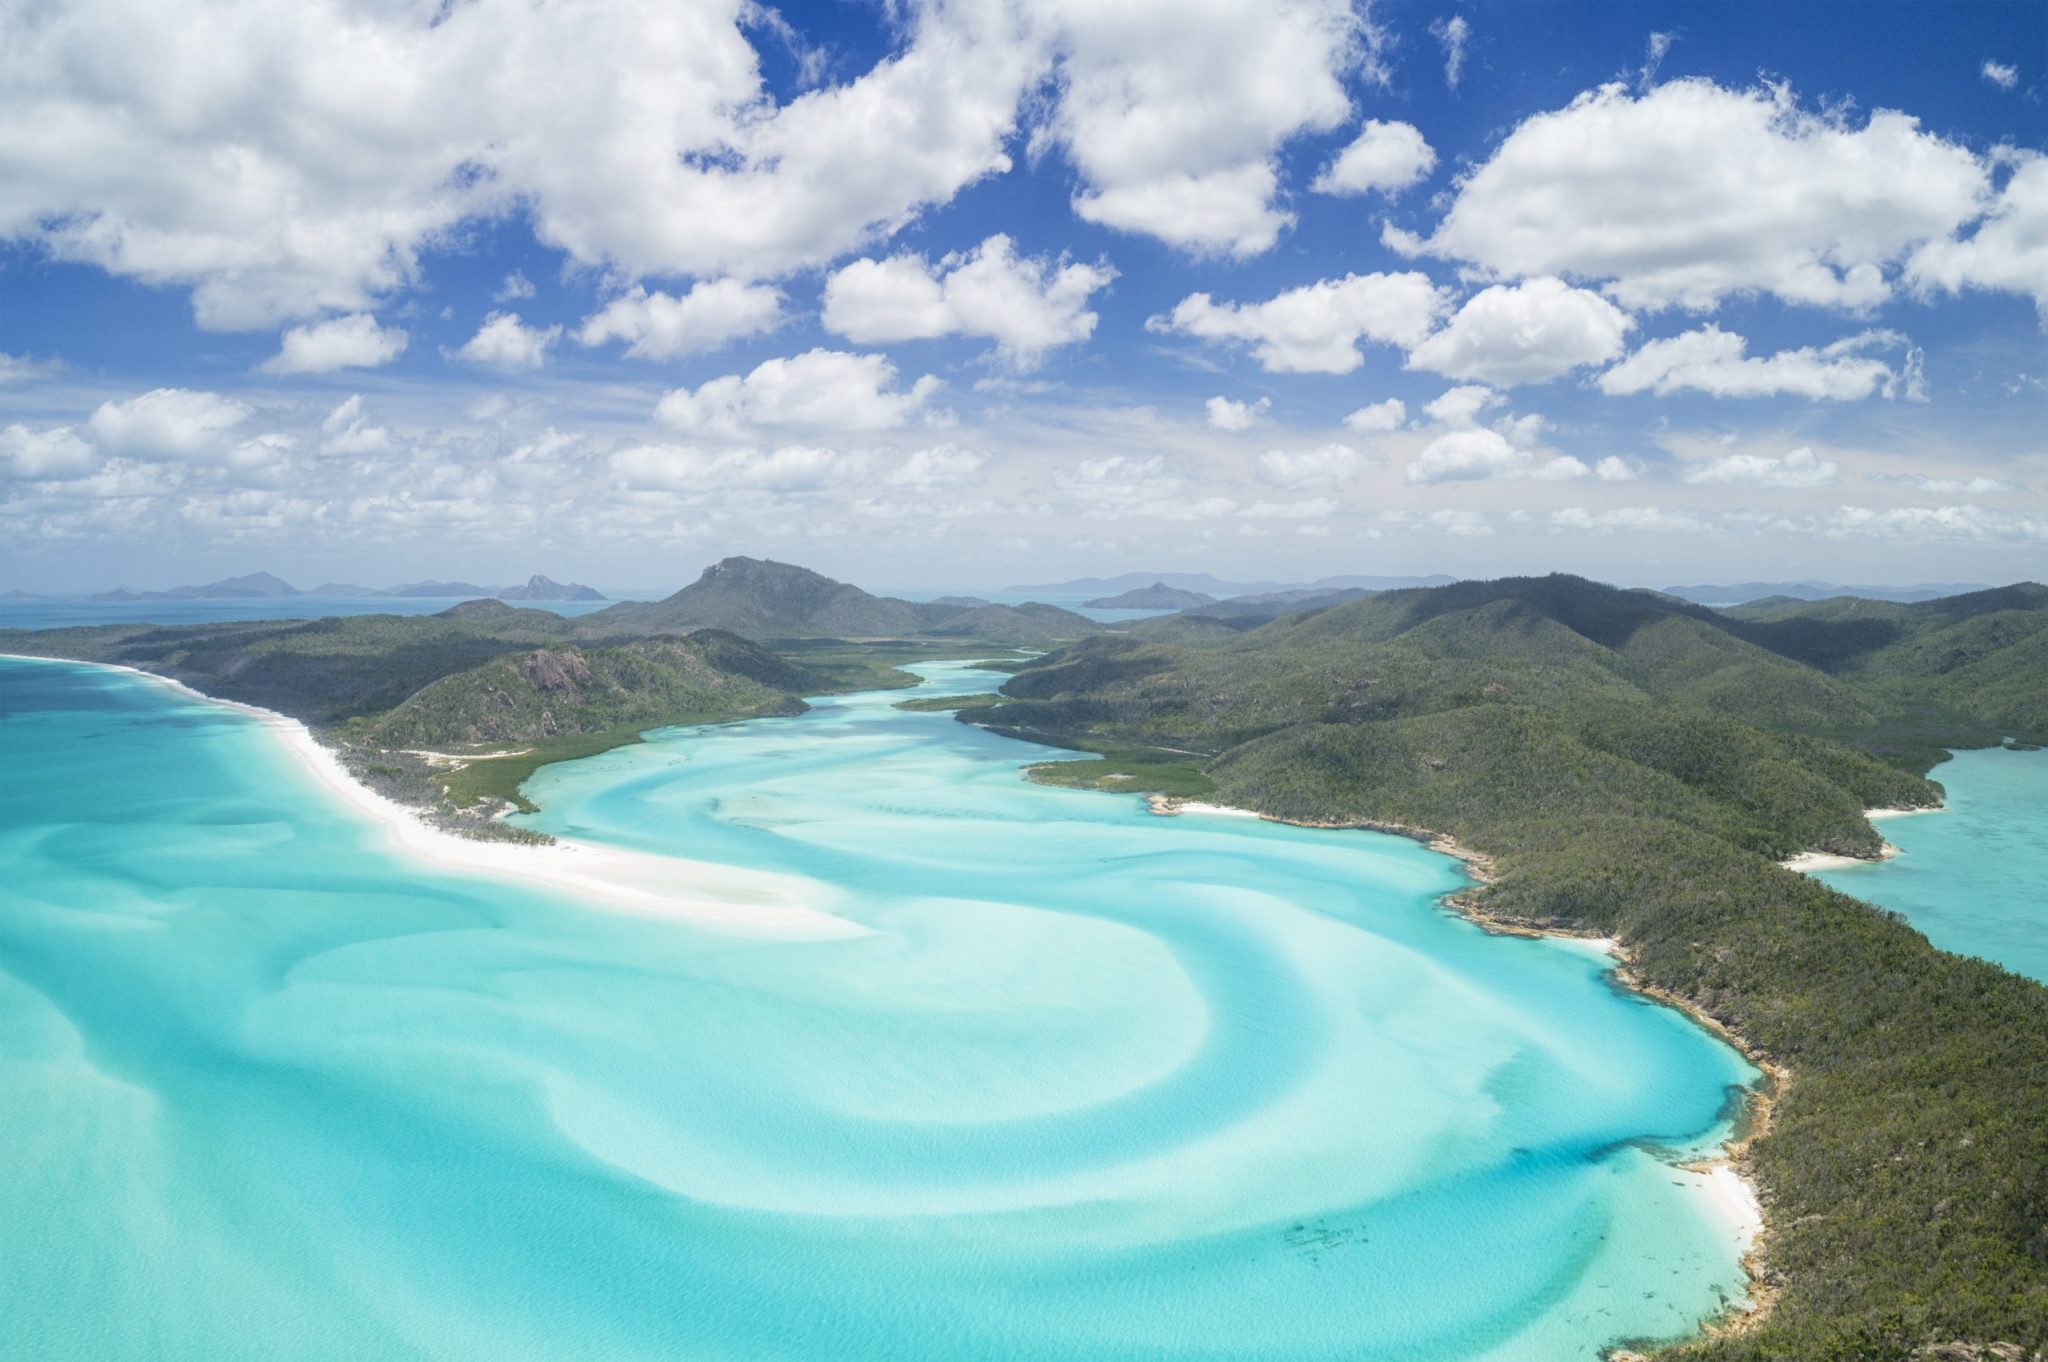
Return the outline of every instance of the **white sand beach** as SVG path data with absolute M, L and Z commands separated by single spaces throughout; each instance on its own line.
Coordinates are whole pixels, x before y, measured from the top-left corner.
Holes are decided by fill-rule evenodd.
M 209 704 L 232 708 L 262 723 L 319 783 L 385 832 L 392 845 L 443 870 L 500 877 L 609 910 L 673 918 L 742 934 L 783 938 L 819 938 L 867 935 L 867 928 L 817 908 L 806 900 L 821 889 L 796 877 L 566 840 L 537 844 L 465 838 L 428 825 L 416 811 L 371 790 L 351 776 L 333 751 L 322 745 L 302 722 L 272 710 L 209 696 L 171 678 L 118 664 L 89 663 L 141 677 Z

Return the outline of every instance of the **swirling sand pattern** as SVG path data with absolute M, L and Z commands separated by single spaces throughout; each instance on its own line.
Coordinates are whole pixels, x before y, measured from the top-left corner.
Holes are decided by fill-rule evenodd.
M 541 773 L 539 825 L 565 835 L 799 878 L 863 934 L 787 941 L 611 912 L 406 859 L 308 777 L 270 732 L 244 716 L 99 668 L 0 662 L 0 848 L 9 871 L 0 926 L 0 1080 L 9 1096 L 0 1226 L 38 1251 L 0 1261 L 0 1355 L 129 1359 L 656 1359 L 1585 1358 L 1613 1339 L 1685 1334 L 1741 1290 L 1739 1233 L 1670 1157 L 1714 1143 L 1747 1064 L 1676 1014 L 1614 989 L 1601 956 L 1579 945 L 1488 937 L 1434 904 L 1460 881 L 1455 863 L 1402 839 L 1201 816 L 1153 818 L 1137 800 L 1029 786 L 1017 771 L 1044 750 L 890 706 L 901 693 L 826 700 L 804 718 L 660 733 L 647 743 Z M 983 689 L 986 676 L 935 664 L 928 691 Z

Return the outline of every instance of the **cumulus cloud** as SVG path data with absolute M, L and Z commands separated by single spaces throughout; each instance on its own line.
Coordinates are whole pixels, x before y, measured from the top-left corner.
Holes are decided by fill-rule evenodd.
M 627 342 L 626 354 L 655 361 L 715 350 L 737 339 L 769 333 L 782 324 L 783 293 L 775 287 L 725 279 L 701 281 L 680 297 L 635 286 L 586 319 L 576 333 L 578 344 L 596 347 L 614 339 Z
M 841 352 L 818 348 L 793 357 L 769 359 L 744 376 L 729 375 L 708 381 L 695 389 L 678 388 L 663 396 L 654 414 L 660 423 L 686 434 L 736 437 L 756 427 L 798 427 L 822 431 L 870 431 L 900 427 L 919 412 L 942 384 L 935 376 L 924 375 L 906 389 L 896 388 L 897 369 L 884 355 Z
M 1050 0 L 1040 8 L 1059 31 L 1062 51 L 1056 108 L 1038 143 L 1058 142 L 1086 184 L 1072 204 L 1082 218 L 1122 231 L 1143 233 L 1190 251 L 1248 256 L 1268 249 L 1294 217 L 1274 204 L 1280 187 L 1275 153 L 1297 133 L 1334 130 L 1352 116 L 1343 78 L 1355 70 L 1377 78 L 1376 34 L 1347 0 L 1278 0 L 1251 6 L 1220 0 L 1132 0 L 1109 6 L 1094 0 Z
M 1358 345 L 1365 339 L 1404 347 L 1421 343 L 1445 308 L 1444 295 L 1420 272 L 1344 276 L 1289 290 L 1261 303 L 1217 303 L 1205 292 L 1184 298 L 1169 315 L 1149 319 L 1148 330 L 1181 333 L 1209 341 L 1247 344 L 1267 372 L 1348 373 L 1364 362 Z
M 1475 425 L 1480 413 L 1503 402 L 1500 394 L 1482 385 L 1462 385 L 1451 389 L 1424 405 L 1423 412 L 1432 421 L 1451 428 L 1468 428 Z
M 1420 182 L 1434 168 L 1437 158 L 1419 130 L 1407 123 L 1367 120 L 1360 133 L 1313 181 L 1310 189 L 1322 194 L 1352 196 L 1377 191 L 1391 196 Z
M 982 4 L 920 6 L 902 48 L 851 80 L 775 103 L 745 30 L 762 12 L 746 0 L 710 0 L 689 6 L 634 0 L 593 11 L 492 0 L 458 6 L 216 5 L 197 0 L 88 0 L 87 4 L 0 10 L 0 138 L 0 236 L 32 238 L 54 254 L 160 284 L 191 284 L 202 325 L 247 328 L 320 311 L 356 311 L 417 275 L 421 248 L 466 219 L 524 206 L 539 236 L 582 262 L 637 272 L 764 275 L 822 262 L 868 242 L 984 175 L 1006 169 L 1020 99 L 1045 76 L 1055 37 L 1014 6 Z
M 1453 16 L 1446 19 L 1440 18 L 1432 22 L 1429 31 L 1438 39 L 1444 53 L 1446 86 L 1455 91 L 1461 83 L 1470 33 L 1468 21 L 1462 16 Z
M 60 480 L 81 477 L 95 470 L 100 461 L 96 450 L 69 425 L 36 430 L 16 422 L 0 430 L 0 464 L 11 477 L 29 480 Z
M 321 453 L 338 456 L 358 456 L 387 452 L 392 446 L 388 430 L 373 423 L 366 412 L 362 397 L 358 394 L 351 396 L 332 410 L 321 424 Z
M 1346 428 L 1361 433 L 1387 432 L 1398 429 L 1406 419 L 1406 407 L 1400 398 L 1389 398 L 1354 410 L 1345 417 L 1343 423 Z
M 1782 351 L 1768 357 L 1746 357 L 1746 338 L 1712 325 L 1648 343 L 1598 376 L 1601 391 L 1616 395 L 1652 391 L 1662 396 L 1691 388 L 1718 397 L 1754 397 L 1785 394 L 1820 400 L 1845 401 L 1865 398 L 1880 392 L 1889 399 L 1904 386 L 1914 396 L 1906 375 L 1864 352 L 1874 348 L 1896 348 L 1905 342 L 1896 332 L 1872 330 L 1823 346 Z
M 1465 385 L 1448 390 L 1422 408 L 1435 427 L 1432 439 L 1408 465 L 1403 476 L 1411 484 L 1488 480 L 1556 481 L 1583 477 L 1595 471 L 1581 460 L 1545 446 L 1541 440 L 1546 424 L 1541 416 L 1501 414 L 1488 425 L 1480 418 L 1504 405 L 1502 395 L 1482 385 Z
M 1519 446 L 1498 430 L 1485 428 L 1448 431 L 1434 438 L 1406 468 L 1405 477 L 1412 484 L 1498 479 L 1555 481 L 1583 477 L 1591 470 L 1581 461 L 1568 455 L 1546 454 Z
M 1301 450 L 1271 450 L 1260 455 L 1255 464 L 1261 479 L 1279 487 L 1290 489 L 1337 484 L 1348 480 L 1369 462 L 1354 449 L 1340 444 L 1330 444 L 1321 447 Z
M 1104 262 L 1089 264 L 1018 256 L 1010 237 L 997 233 L 969 252 L 947 255 L 934 266 L 914 254 L 856 261 L 830 275 L 823 294 L 823 321 L 826 328 L 862 344 L 965 335 L 995 339 L 1001 359 L 1015 368 L 1033 368 L 1049 349 L 1086 339 L 1095 329 L 1098 314 L 1086 308 L 1091 295 L 1109 284 L 1117 273 Z
M 544 329 L 525 325 L 516 313 L 492 312 L 474 335 L 454 352 L 454 357 L 468 363 L 508 371 L 533 370 L 542 366 L 548 349 L 559 339 L 562 329 L 558 324 Z
M 2016 66 L 1991 59 L 1985 59 L 1981 67 L 1981 74 L 1984 79 L 2003 90 L 2012 90 L 2016 86 L 2018 79 L 2018 71 Z
M 382 327 L 368 313 L 357 313 L 290 329 L 282 335 L 280 352 L 258 366 L 264 372 L 278 374 L 304 374 L 329 372 L 345 368 L 375 368 L 391 362 L 407 347 L 409 337 L 403 329 Z
M 1471 297 L 1443 328 L 1414 347 L 1408 355 L 1406 367 L 1502 386 L 1550 380 L 1581 366 L 1602 363 L 1620 354 L 1625 333 L 1634 325 L 1631 318 L 1597 294 L 1570 286 L 1557 279 L 1545 276 L 1514 285 L 1494 285 Z
M 1918 249 L 1909 262 L 1908 277 L 1922 295 L 1940 291 L 1956 293 L 1968 288 L 2010 291 L 2030 295 L 2044 324 L 2048 324 L 2048 156 L 2023 154 L 1984 221 L 1967 238 L 1932 241 Z
M 1078 465 L 1055 473 L 1052 482 L 1090 518 L 1109 519 L 1140 517 L 1174 521 L 1215 519 L 1239 510 L 1235 500 L 1217 495 L 1203 496 L 1182 475 L 1168 470 L 1164 456 L 1115 454 L 1082 460 Z
M 1631 506 L 1595 510 L 1582 507 L 1567 507 L 1552 513 L 1548 522 L 1557 529 L 1605 534 L 1620 531 L 1663 533 L 1672 532 L 1697 533 L 1706 527 L 1701 517 L 1691 513 L 1659 507 Z
M 104 402 L 93 412 L 86 425 L 93 441 L 105 453 L 145 461 L 170 460 L 200 463 L 218 460 L 228 451 L 230 435 L 253 415 L 252 409 L 240 401 L 212 392 L 162 387 L 132 399 Z
M 1223 431 L 1236 432 L 1248 429 L 1266 414 L 1271 405 L 1270 398 L 1262 397 L 1251 403 L 1233 400 L 1220 396 L 1211 396 L 1206 403 L 1207 423 L 1211 428 Z
M 735 489 L 784 495 L 814 494 L 841 489 L 866 469 L 864 455 L 811 446 L 789 445 L 767 450 L 746 447 L 709 451 L 689 446 L 642 443 L 616 452 L 609 462 L 620 484 L 632 490 L 678 492 L 700 497 Z
M 882 480 L 888 486 L 928 488 L 966 483 L 976 480 L 989 460 L 984 453 L 944 445 L 915 451 Z
M 1732 454 L 1696 463 L 1682 474 L 1684 482 L 1695 484 L 1740 484 L 1776 488 L 1805 488 L 1830 484 L 1836 481 L 1839 471 L 1838 463 L 1818 457 L 1810 448 L 1802 446 L 1780 457 L 1746 453 Z
M 1556 275 L 1604 283 L 1607 292 L 1627 308 L 1710 308 L 1732 292 L 1765 291 L 1789 302 L 1861 309 L 1882 302 L 1891 292 L 1887 271 L 1923 242 L 1943 240 L 1984 211 L 1990 187 L 1986 166 L 1967 149 L 1925 131 L 1909 115 L 1881 109 L 1857 127 L 1846 116 L 1806 112 L 1785 86 L 1738 90 L 1687 78 L 1635 95 L 1614 83 L 1518 124 L 1486 162 L 1463 181 L 1448 213 L 1427 241 L 1389 228 L 1385 238 L 1397 249 L 1461 260 L 1507 276 Z
M 1617 456 L 1608 456 L 1600 459 L 1594 466 L 1593 473 L 1600 481 L 1617 482 L 1634 480 L 1640 476 L 1640 468 Z
M 535 296 L 536 291 L 535 287 L 522 271 L 515 269 L 504 278 L 497 290 L 492 293 L 492 301 L 499 303 L 515 302 Z
M 1965 479 L 1937 477 L 1919 474 L 1901 475 L 1867 474 L 1868 480 L 1911 487 L 1924 492 L 1943 494 L 1986 495 L 2024 490 L 2019 483 L 1979 475 Z

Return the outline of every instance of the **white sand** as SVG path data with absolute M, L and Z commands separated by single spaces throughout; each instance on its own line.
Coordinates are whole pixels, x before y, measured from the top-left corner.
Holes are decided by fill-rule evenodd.
M 819 888 L 797 877 L 572 841 L 538 844 L 468 839 L 427 825 L 416 811 L 369 789 L 351 776 L 334 752 L 320 744 L 302 722 L 271 710 L 208 696 L 178 681 L 132 667 L 95 663 L 165 685 L 202 701 L 240 711 L 265 725 L 320 783 L 384 832 L 393 846 L 440 869 L 490 876 L 557 891 L 577 901 L 618 911 L 668 917 L 753 935 L 814 938 L 866 935 L 869 929 L 809 905 L 805 900 Z
M 1731 1164 L 1719 1163 L 1708 1169 L 1703 1175 L 1710 1200 L 1716 1208 L 1740 1234 L 1745 1245 L 1753 1244 L 1763 1227 L 1763 1216 L 1760 1203 L 1753 1187 Z
M 1264 816 L 1255 811 L 1196 801 L 1184 801 L 1160 812 L 1205 814 L 1258 819 Z
M 1901 849 L 1885 841 L 1875 858 L 1858 858 L 1811 851 L 1799 853 L 1780 862 L 1783 867 L 1800 873 L 1870 864 L 1874 861 L 1888 860 L 1901 854 Z M 1926 808 L 1872 808 L 1864 810 L 1865 819 L 1873 821 L 1922 814 L 1945 812 L 1946 805 Z

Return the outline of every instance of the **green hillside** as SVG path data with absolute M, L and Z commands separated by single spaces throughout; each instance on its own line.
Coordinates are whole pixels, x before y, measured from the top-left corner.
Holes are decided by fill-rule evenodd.
M 1305 822 L 1429 829 L 1492 858 L 1497 877 L 1465 897 L 1475 912 L 1497 923 L 1618 937 L 1637 977 L 1727 1026 L 1793 1075 L 1769 1130 L 1747 1154 L 1769 1209 L 1762 1268 L 1777 1300 L 1758 1328 L 1672 1350 L 1675 1356 L 1722 1359 L 1991 1357 L 1924 1350 L 1951 1344 L 2048 1343 L 2048 991 L 1987 963 L 1940 953 L 1903 922 L 1774 864 L 1801 848 L 1870 856 L 1882 845 L 1863 808 L 1933 803 L 1940 787 L 1884 757 L 1987 740 L 1986 717 L 2040 737 L 2048 592 L 2029 586 L 1912 606 L 1782 605 L 1725 614 L 1663 596 L 1555 576 L 1387 593 L 1243 631 L 1150 629 L 1086 640 L 1026 664 L 1003 688 L 1003 703 L 962 713 L 963 720 L 1127 759 L 1058 765 L 1063 783 L 1093 783 L 1102 769 L 1131 777 L 1112 789 L 1215 788 L 1209 799 Z M 1938 714 L 1912 708 L 1938 696 Z
M 1076 613 L 1037 603 L 1016 606 L 909 601 L 875 595 L 799 566 L 734 556 L 709 566 L 697 581 L 661 601 L 622 603 L 583 617 L 577 623 L 582 636 L 597 639 L 715 627 L 756 640 L 819 638 L 866 639 L 919 637 L 964 638 L 1037 646 L 1070 640 L 1098 631 L 1102 627 Z

